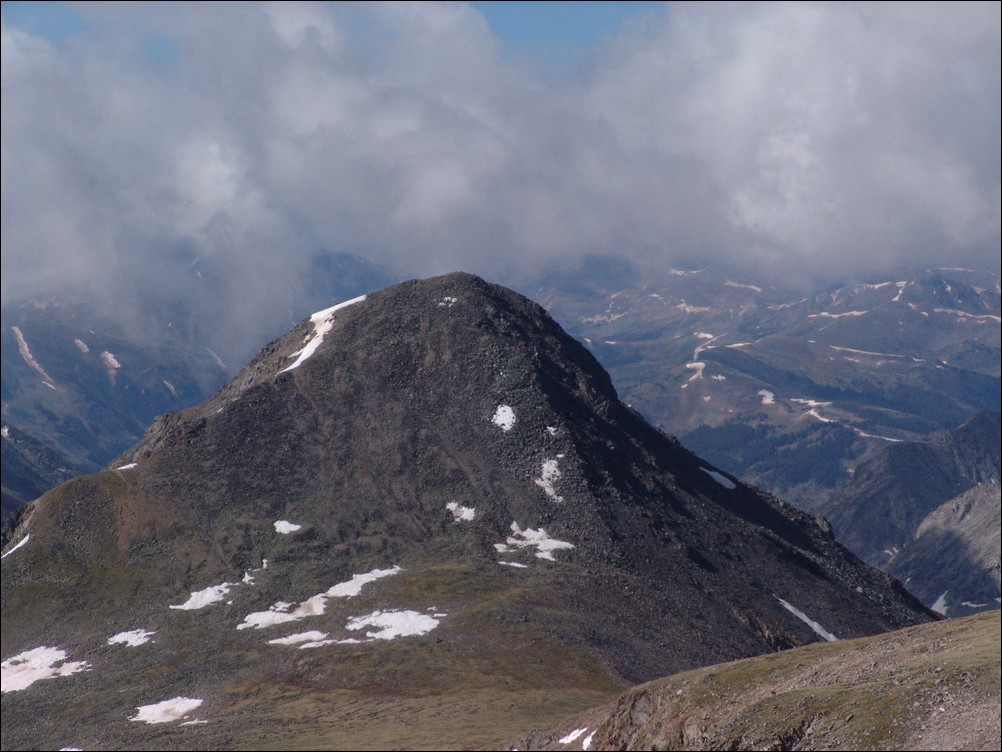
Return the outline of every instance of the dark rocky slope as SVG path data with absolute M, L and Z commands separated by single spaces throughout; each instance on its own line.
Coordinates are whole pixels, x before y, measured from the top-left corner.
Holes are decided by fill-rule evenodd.
M 106 471 L 62 485 L 26 508 L 3 568 L 4 659 L 42 645 L 58 645 L 94 669 L 4 694 L 4 748 L 57 745 L 243 746 L 293 737 L 324 746 L 355 744 L 413 746 L 433 727 L 439 734 L 432 747 L 495 743 L 526 724 L 593 703 L 597 695 L 675 671 L 816 641 L 825 631 L 849 638 L 925 621 L 931 615 L 886 575 L 861 563 L 836 543 L 827 525 L 721 473 L 651 426 L 620 402 L 606 372 L 535 303 L 469 275 L 457 274 L 390 287 L 360 302 L 306 321 L 269 345 L 212 400 L 157 420 L 144 439 Z M 435 629 L 422 636 L 296 648 L 267 642 L 305 629 L 350 639 L 344 620 L 374 609 L 373 614 L 435 614 Z M 184 739 L 126 720 L 136 706 L 178 695 L 203 697 L 213 723 L 184 729 Z M 368 724 L 351 738 L 345 700 L 390 696 L 422 705 L 410 730 Z M 484 715 L 478 731 L 450 727 L 424 697 L 454 709 L 475 695 Z M 158 631 L 153 643 L 110 655 L 107 637 L 137 626 Z M 402 566 L 349 599 L 329 595 L 332 584 Z M 304 612 L 292 625 L 239 629 L 268 610 Z M 227 585 L 219 599 L 196 610 L 177 609 L 193 593 Z M 501 720 L 489 721 L 483 702 L 511 704 Z M 308 723 L 293 722 L 305 706 L 324 708 Z M 282 520 L 301 526 L 289 535 L 278 529 Z M 58 720 L 40 728 L 39 713 Z

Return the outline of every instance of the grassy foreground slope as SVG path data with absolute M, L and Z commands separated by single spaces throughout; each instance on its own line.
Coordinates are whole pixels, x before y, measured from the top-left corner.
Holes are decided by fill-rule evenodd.
M 1000 745 L 1000 612 L 996 610 L 957 620 L 942 621 L 864 638 L 813 645 L 682 673 L 632 688 L 615 702 L 575 716 L 554 729 L 537 731 L 515 746 L 520 749 L 770 749 L 781 750 L 808 749 L 998 749 Z M 560 742 L 580 730 L 572 741 Z

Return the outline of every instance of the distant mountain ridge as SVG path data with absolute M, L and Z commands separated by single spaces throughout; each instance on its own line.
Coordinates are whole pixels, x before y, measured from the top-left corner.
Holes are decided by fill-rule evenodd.
M 1000 484 L 1002 477 L 1002 423 L 999 412 L 986 412 L 931 441 L 893 444 L 860 466 L 851 484 L 832 495 L 823 510 L 841 541 L 863 559 L 900 577 L 928 605 L 945 614 L 962 615 L 986 608 L 999 608 Z
M 861 563 L 834 540 L 826 523 L 745 485 L 685 449 L 620 402 L 607 372 L 536 303 L 470 275 L 454 274 L 395 286 L 318 312 L 270 344 L 210 400 L 160 419 L 108 470 L 57 487 L 24 510 L 2 563 L 3 658 L 11 668 L 60 650 L 70 667 L 60 676 L 3 694 L 4 748 L 51 746 L 229 747 L 281 743 L 412 746 L 430 727 L 397 731 L 392 721 L 371 723 L 348 739 L 356 705 L 390 695 L 434 727 L 440 745 L 498 744 L 514 731 L 592 704 L 627 684 L 687 668 L 826 639 L 857 636 L 926 621 L 933 616 L 888 576 Z M 128 721 L 163 701 L 183 718 L 210 723 L 164 729 Z M 464 706 L 479 696 L 477 737 L 446 709 Z M 318 718 L 297 726 L 289 718 L 307 707 L 323 708 Z M 488 725 L 494 707 L 505 708 L 505 727 Z M 118 638 L 136 647 L 110 647 Z
M 104 317 L 92 303 L 4 306 L 4 327 L 0 335 L 3 369 L 3 418 L 60 453 L 83 470 L 96 471 L 128 445 L 135 442 L 156 415 L 187 406 L 208 396 L 226 380 L 222 362 L 208 349 L 165 321 L 156 337 L 139 337 L 117 322 Z
M 9 515 L 46 491 L 78 474 L 81 470 L 64 457 L 14 426 L 4 424 L 0 430 L 0 456 L 2 460 L 2 513 L 4 522 Z
M 958 269 L 930 269 L 917 274 L 819 292 L 790 291 L 715 269 L 675 270 L 663 280 L 640 280 L 627 274 L 600 273 L 559 279 L 539 290 L 538 297 L 573 334 L 582 338 L 615 378 L 624 398 L 655 424 L 718 465 L 807 509 L 815 509 L 831 490 L 849 481 L 852 467 L 890 442 L 920 440 L 954 427 L 985 410 L 1000 410 L 1000 287 L 998 274 Z

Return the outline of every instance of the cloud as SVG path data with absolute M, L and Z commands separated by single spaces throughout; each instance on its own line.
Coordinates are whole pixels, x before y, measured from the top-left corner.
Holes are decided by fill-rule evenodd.
M 348 251 L 419 276 L 456 269 L 523 279 L 552 265 L 573 265 L 589 255 L 619 256 L 653 272 L 683 263 L 725 263 L 757 268 L 767 277 L 795 273 L 805 279 L 872 274 L 904 264 L 959 263 L 997 270 L 1000 235 L 1000 13 L 998 4 L 681 4 L 627 26 L 572 72 L 549 77 L 511 60 L 474 7 L 458 3 L 86 4 L 76 6 L 86 29 L 55 41 L 3 24 L 2 214 L 3 301 L 50 294 L 68 283 L 135 307 L 155 288 L 255 331 L 269 315 L 260 302 L 293 309 L 316 248 Z M 215 280 L 210 302 L 191 290 L 192 268 Z

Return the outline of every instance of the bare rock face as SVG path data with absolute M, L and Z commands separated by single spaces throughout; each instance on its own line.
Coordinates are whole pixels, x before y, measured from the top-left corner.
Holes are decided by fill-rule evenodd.
M 88 745 L 222 747 L 273 743 L 465 746 L 500 743 L 518 729 L 586 707 L 629 684 L 686 669 L 836 637 L 855 637 L 926 621 L 933 616 L 891 578 L 857 560 L 836 542 L 826 524 L 722 473 L 655 429 L 619 400 L 607 373 L 535 303 L 470 275 L 454 274 L 395 286 L 319 312 L 269 345 L 212 399 L 157 420 L 141 441 L 103 472 L 62 485 L 26 508 L 3 559 L 3 658 L 24 667 L 39 647 L 67 651 L 53 678 L 4 694 L 4 747 Z M 200 719 L 189 700 L 201 699 L 212 723 L 186 727 L 184 741 L 129 718 L 134 709 L 172 698 L 175 721 Z M 358 723 L 362 699 L 413 703 L 413 725 Z M 107 640 L 139 628 L 157 633 L 148 644 L 118 649 Z M 448 715 L 458 707 L 481 714 L 476 733 Z M 60 666 L 81 661 L 90 669 L 59 674 Z
M 944 615 L 961 616 L 988 609 L 998 609 L 1000 592 L 1000 527 L 1002 523 L 1002 493 L 998 484 L 984 483 L 968 490 L 934 509 L 917 528 L 914 538 L 898 552 L 888 566 L 888 571 L 899 579 L 925 603 Z
M 840 541 L 861 558 L 898 576 L 925 604 L 953 617 L 999 606 L 999 573 L 1000 460 L 1002 453 L 999 412 L 983 412 L 958 428 L 929 441 L 894 444 L 860 467 L 852 484 L 830 497 L 825 510 Z

